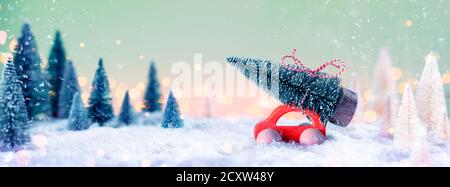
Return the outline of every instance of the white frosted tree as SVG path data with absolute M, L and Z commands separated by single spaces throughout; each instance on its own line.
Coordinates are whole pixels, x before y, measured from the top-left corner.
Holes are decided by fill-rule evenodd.
M 398 100 L 398 93 L 396 89 L 396 81 L 395 81 L 392 69 L 391 58 L 388 49 L 382 48 L 380 51 L 379 58 L 376 66 L 375 67 L 371 91 L 373 96 L 374 96 L 373 101 L 369 103 L 369 108 L 374 111 L 375 111 L 378 116 L 377 124 L 380 124 L 380 132 L 381 136 L 392 138 L 394 129 L 394 120 L 396 116 L 397 112 Z
M 416 141 L 426 135 L 426 130 L 418 116 L 418 114 L 414 97 L 412 90 L 409 84 L 407 84 L 404 91 L 400 106 L 398 111 L 398 115 L 396 120 L 394 138 L 394 143 L 395 145 L 405 149 L 411 150 L 412 147 L 415 146 Z
M 378 114 L 382 114 L 385 109 L 385 105 L 387 101 L 390 94 L 396 91 L 396 82 L 393 75 L 392 70 L 391 60 L 389 52 L 386 48 L 382 48 L 380 52 L 379 59 L 376 65 L 374 70 L 372 86 L 371 90 L 374 97 L 374 101 L 370 104 L 372 109 Z
M 449 136 L 449 127 L 446 102 L 443 86 L 442 80 L 437 62 L 437 57 L 432 51 L 426 58 L 425 66 L 417 86 L 417 93 L 416 91 L 417 99 L 417 106 L 420 110 L 419 116 L 422 121 L 426 127 L 433 141 L 437 143 L 443 143 L 447 141 Z

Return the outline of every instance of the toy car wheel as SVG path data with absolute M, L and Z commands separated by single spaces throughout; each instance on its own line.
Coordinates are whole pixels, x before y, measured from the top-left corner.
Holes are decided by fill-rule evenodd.
M 281 134 L 277 131 L 273 129 L 263 129 L 258 135 L 256 139 L 256 143 L 259 144 L 267 144 L 275 142 L 279 142 L 283 140 L 282 139 Z
M 300 144 L 309 146 L 314 145 L 322 144 L 325 140 L 325 136 L 317 129 L 313 128 L 309 128 L 302 132 L 301 136 L 300 134 L 299 142 Z

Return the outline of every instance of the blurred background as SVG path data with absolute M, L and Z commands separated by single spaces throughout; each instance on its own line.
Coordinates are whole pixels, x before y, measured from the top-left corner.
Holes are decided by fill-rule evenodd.
M 194 64 L 194 53 L 202 53 L 204 62 L 216 61 L 226 66 L 225 57 L 230 56 L 247 56 L 265 58 L 279 61 L 281 57 L 296 48 L 302 61 L 312 68 L 334 58 L 341 58 L 346 62 L 348 68 L 342 76 L 344 85 L 351 81 L 351 75 L 356 73 L 363 86 L 360 92 L 364 100 L 370 100 L 370 86 L 373 82 L 373 70 L 379 58 L 380 49 L 384 47 L 389 50 L 394 77 L 400 92 L 405 82 L 416 82 L 424 66 L 424 57 L 432 50 L 439 56 L 439 64 L 448 98 L 450 98 L 450 45 L 450 1 L 442 0 L 334 0 L 235 0 L 231 1 L 219 0 L 76 0 L 0 0 L 0 51 L 2 63 L 10 55 L 23 23 L 27 20 L 32 26 L 44 64 L 46 63 L 56 30 L 61 30 L 68 58 L 75 62 L 85 102 L 89 95 L 89 86 L 100 57 L 104 58 L 106 67 L 110 80 L 114 105 L 117 113 L 125 90 L 129 90 L 135 107 L 139 110 L 147 77 L 149 63 L 152 59 L 157 63 L 164 101 L 171 82 L 176 76 L 170 73 L 171 65 L 179 60 Z M 237 98 L 217 96 L 209 98 L 178 97 L 183 115 L 200 116 L 245 116 L 264 117 L 277 105 L 276 101 L 262 97 Z M 240 76 L 238 80 L 247 81 Z

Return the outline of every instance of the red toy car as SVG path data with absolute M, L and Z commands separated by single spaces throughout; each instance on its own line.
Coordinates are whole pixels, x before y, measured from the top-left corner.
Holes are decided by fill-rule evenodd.
M 304 145 L 309 145 L 320 144 L 325 141 L 326 133 L 326 128 L 324 124 L 320 121 L 320 116 L 316 113 L 312 111 L 308 110 L 303 111 L 300 109 L 292 107 L 286 105 L 282 105 L 277 107 L 268 118 L 260 122 L 255 126 L 254 130 L 254 134 L 257 144 L 266 143 L 270 143 L 279 141 L 292 142 L 297 142 Z M 298 126 L 277 126 L 277 122 L 279 121 L 281 117 L 290 112 L 298 112 L 308 116 L 312 124 L 302 124 Z

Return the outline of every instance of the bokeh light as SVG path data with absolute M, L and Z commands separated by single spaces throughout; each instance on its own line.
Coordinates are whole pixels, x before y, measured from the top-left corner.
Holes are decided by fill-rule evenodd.
M 0 30 L 0 45 L 4 45 L 6 43 L 7 39 L 7 32 L 2 30 Z
M 405 22 L 405 26 L 408 27 L 412 27 L 413 23 L 413 21 L 411 20 L 406 20 Z
M 81 88 L 82 86 L 82 88 L 88 85 L 88 81 L 86 77 L 84 76 L 78 76 L 78 82 Z
M 378 117 L 376 112 L 372 110 L 369 110 L 365 112 L 364 115 L 364 121 L 368 123 L 375 123 L 377 121 L 377 117 Z
M 394 67 L 393 66 L 392 71 L 393 79 L 395 80 L 399 80 L 402 76 L 402 70 L 400 68 Z
M 10 43 L 9 46 L 9 51 L 13 53 L 17 52 L 16 51 L 17 45 L 17 40 L 14 38 L 13 38 Z

